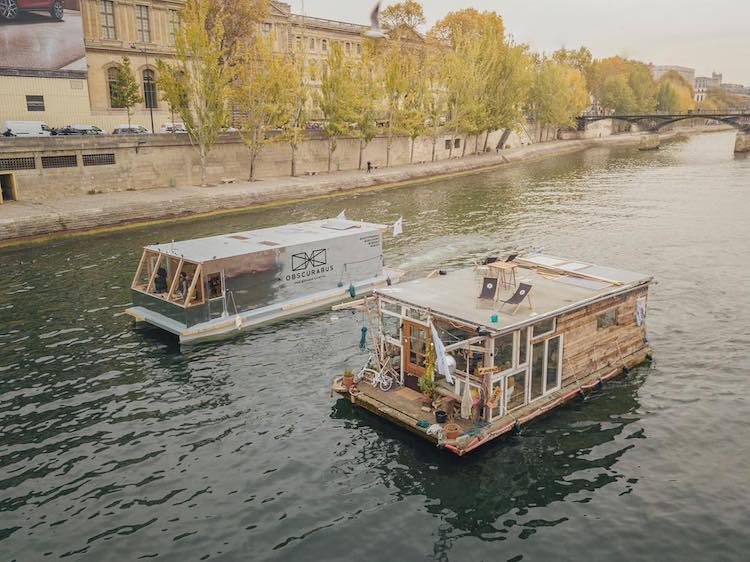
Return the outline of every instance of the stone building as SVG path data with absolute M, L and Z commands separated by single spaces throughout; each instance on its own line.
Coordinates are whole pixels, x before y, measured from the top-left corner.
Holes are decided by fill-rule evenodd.
M 721 73 L 713 72 L 711 77 L 703 76 L 696 77 L 694 85 L 695 99 L 696 102 L 701 102 L 705 100 L 709 88 L 717 87 L 721 86 L 723 77 Z
M 692 68 L 674 65 L 656 65 L 650 64 L 649 67 L 654 80 L 658 80 L 665 74 L 671 71 L 675 72 L 684 78 L 689 85 L 693 86 L 695 79 L 695 69 Z
M 179 24 L 179 12 L 184 5 L 184 0 L 79 0 L 85 47 L 86 72 L 59 77 L 60 83 L 46 82 L 44 89 L 48 110 L 42 113 L 20 114 L 20 100 L 4 108 L 0 98 L 0 119 L 29 119 L 45 121 L 53 127 L 76 122 L 89 122 L 109 131 L 119 124 L 127 122 L 126 109 L 112 107 L 110 90 L 115 65 L 127 55 L 141 87 L 143 102 L 134 109 L 131 122 L 158 132 L 162 124 L 173 120 L 167 104 L 161 98 L 156 87 L 158 59 L 168 59 L 174 54 L 175 34 Z M 298 47 L 304 47 L 306 56 L 322 65 L 332 44 L 338 41 L 347 56 L 358 57 L 362 50 L 363 33 L 367 26 L 293 14 L 289 4 L 273 1 L 259 31 L 265 35 L 275 37 L 277 50 L 290 53 Z M 12 78 L 5 73 L 0 78 L 1 89 L 17 91 L 19 100 L 29 88 L 26 84 L 11 84 Z M 314 85 L 319 77 L 313 74 L 311 80 Z

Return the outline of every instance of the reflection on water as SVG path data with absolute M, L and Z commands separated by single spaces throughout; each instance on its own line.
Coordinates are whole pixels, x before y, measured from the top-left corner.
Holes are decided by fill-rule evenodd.
M 745 266 L 750 159 L 732 156 L 733 134 L 720 133 L 672 142 L 649 154 L 630 149 L 601 149 L 474 176 L 275 209 L 158 226 L 0 252 L 0 545 L 5 559 L 76 558 L 90 560 L 159 559 L 372 560 L 741 559 L 749 546 L 746 477 L 749 405 L 746 396 L 750 269 Z M 152 330 L 135 331 L 123 312 L 130 302 L 128 287 L 144 244 L 333 216 L 345 207 L 348 215 L 386 223 L 404 215 L 405 235 L 387 241 L 387 262 L 418 276 L 437 267 L 466 264 L 485 253 L 540 248 L 548 252 L 653 273 L 660 282 L 652 290 L 648 322 L 657 363 L 612 382 L 586 402 L 574 402 L 525 428 L 521 437 L 504 439 L 463 459 L 446 455 L 414 436 L 329 395 L 331 376 L 364 360 L 357 347 L 362 317 L 348 312 L 316 314 L 233 338 L 180 351 L 173 339 Z

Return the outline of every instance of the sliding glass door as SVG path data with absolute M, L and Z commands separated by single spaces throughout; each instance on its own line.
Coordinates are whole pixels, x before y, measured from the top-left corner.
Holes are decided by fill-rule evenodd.
M 561 376 L 562 336 L 557 336 L 547 340 L 533 344 L 531 353 L 530 382 L 530 400 L 532 401 L 544 395 L 560 388 L 561 382 Z

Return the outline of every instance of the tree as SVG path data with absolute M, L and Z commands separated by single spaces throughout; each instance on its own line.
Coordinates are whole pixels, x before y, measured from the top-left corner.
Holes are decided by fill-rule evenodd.
M 390 166 L 390 160 L 392 145 L 395 136 L 405 132 L 405 101 L 410 94 L 410 88 L 415 84 L 413 77 L 415 72 L 419 72 L 416 53 L 402 47 L 401 41 L 397 39 L 391 41 L 383 55 L 385 59 L 383 74 L 383 83 L 385 98 L 387 125 L 386 132 L 386 166 Z
M 294 80 L 294 70 L 290 60 L 286 56 L 274 53 L 273 39 L 258 36 L 252 44 L 244 46 L 238 57 L 237 71 L 232 90 L 232 100 L 238 115 L 240 136 L 250 152 L 250 180 L 254 179 L 256 158 L 265 144 L 282 140 L 278 135 L 268 136 L 269 130 L 280 127 L 285 123 L 290 87 Z
M 337 139 L 350 131 L 350 124 L 356 121 L 355 113 L 356 107 L 356 91 L 350 62 L 345 58 L 340 43 L 333 43 L 329 51 L 326 64 L 322 73 L 320 90 L 317 96 L 318 106 L 325 119 L 324 131 L 328 140 L 328 169 L 330 173 L 332 166 L 332 156 L 336 149 Z
M 426 21 L 422 6 L 414 0 L 404 0 L 386 7 L 380 14 L 380 20 L 383 26 L 392 30 L 400 28 L 406 28 L 416 32 L 417 27 L 424 24 Z
M 221 33 L 220 47 L 226 58 L 232 60 L 239 51 L 247 44 L 252 44 L 258 28 L 268 11 L 270 0 L 209 0 L 205 23 L 206 31 L 212 35 L 215 27 L 220 25 Z
M 653 111 L 656 106 L 656 96 L 657 86 L 653 79 L 648 66 L 641 62 L 637 61 L 630 61 L 629 70 L 628 83 L 633 94 L 634 106 L 635 111 L 641 113 L 647 113 Z
M 545 128 L 549 125 L 564 125 L 573 126 L 576 118 L 588 103 L 588 95 L 583 77 L 578 70 L 567 65 L 548 59 L 544 59 L 536 65 L 530 96 L 529 108 L 540 130 L 540 143 Z
M 222 47 L 224 36 L 221 20 L 216 21 L 211 32 L 207 31 L 205 23 L 209 12 L 210 0 L 188 0 L 183 11 L 181 25 L 176 34 L 175 59 L 171 64 L 159 59 L 159 85 L 168 97 L 170 105 L 176 109 L 186 128 L 191 142 L 199 154 L 201 170 L 201 185 L 205 186 L 207 182 L 207 162 L 208 156 L 222 128 L 227 122 L 227 101 L 233 76 L 233 69 Z M 184 95 L 183 100 L 170 96 Z
M 132 69 L 131 62 L 128 56 L 123 56 L 121 61 L 115 67 L 115 80 L 111 87 L 111 103 L 113 107 L 125 108 L 127 112 L 128 123 L 128 127 L 130 127 L 133 109 L 137 103 L 143 103 L 143 98 L 140 93 L 140 87 Z
M 315 69 L 307 63 L 304 51 L 304 35 L 302 44 L 298 45 L 295 53 L 291 61 L 292 65 L 292 79 L 290 83 L 284 111 L 286 115 L 284 119 L 282 138 L 289 144 L 291 151 L 291 177 L 296 176 L 296 154 L 299 143 L 303 140 L 308 121 L 308 103 L 310 99 L 310 87 L 308 83 L 308 74 Z
M 429 134 L 432 144 L 431 161 L 435 162 L 437 139 L 440 133 L 447 109 L 447 93 L 442 81 L 441 68 L 443 57 L 442 48 L 429 41 L 425 46 L 426 50 L 423 69 L 426 82 L 425 101 L 425 110 L 426 122 L 429 128 Z
M 438 21 L 428 33 L 428 37 L 438 42 L 449 46 L 455 49 L 461 40 L 466 40 L 469 36 L 478 37 L 489 32 L 489 28 L 494 28 L 492 34 L 502 38 L 504 34 L 504 26 L 502 18 L 494 12 L 480 12 L 473 8 L 469 8 L 448 13 L 445 17 Z
M 669 71 L 660 77 L 658 82 L 660 95 L 658 110 L 667 111 L 683 112 L 694 109 L 695 105 L 693 87 L 680 74 L 674 71 Z M 672 93 L 668 92 L 671 88 Z
M 366 147 L 378 134 L 377 117 L 379 106 L 383 93 L 381 68 L 376 57 L 374 42 L 366 41 L 364 47 L 363 53 L 359 62 L 354 68 L 355 103 L 354 112 L 354 124 L 356 128 L 356 133 L 360 141 L 359 151 L 358 170 L 363 168 L 363 154 Z

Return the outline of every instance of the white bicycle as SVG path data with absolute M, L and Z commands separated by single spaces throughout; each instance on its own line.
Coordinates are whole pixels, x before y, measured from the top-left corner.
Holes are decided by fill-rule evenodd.
M 398 381 L 398 376 L 391 365 L 391 359 L 389 356 L 381 366 L 379 370 L 375 370 L 369 366 L 374 363 L 379 363 L 374 353 L 370 353 L 368 360 L 363 368 L 359 372 L 355 374 L 354 379 L 355 384 L 365 379 L 374 387 L 379 387 L 382 391 L 386 392 L 393 387 L 394 381 Z

